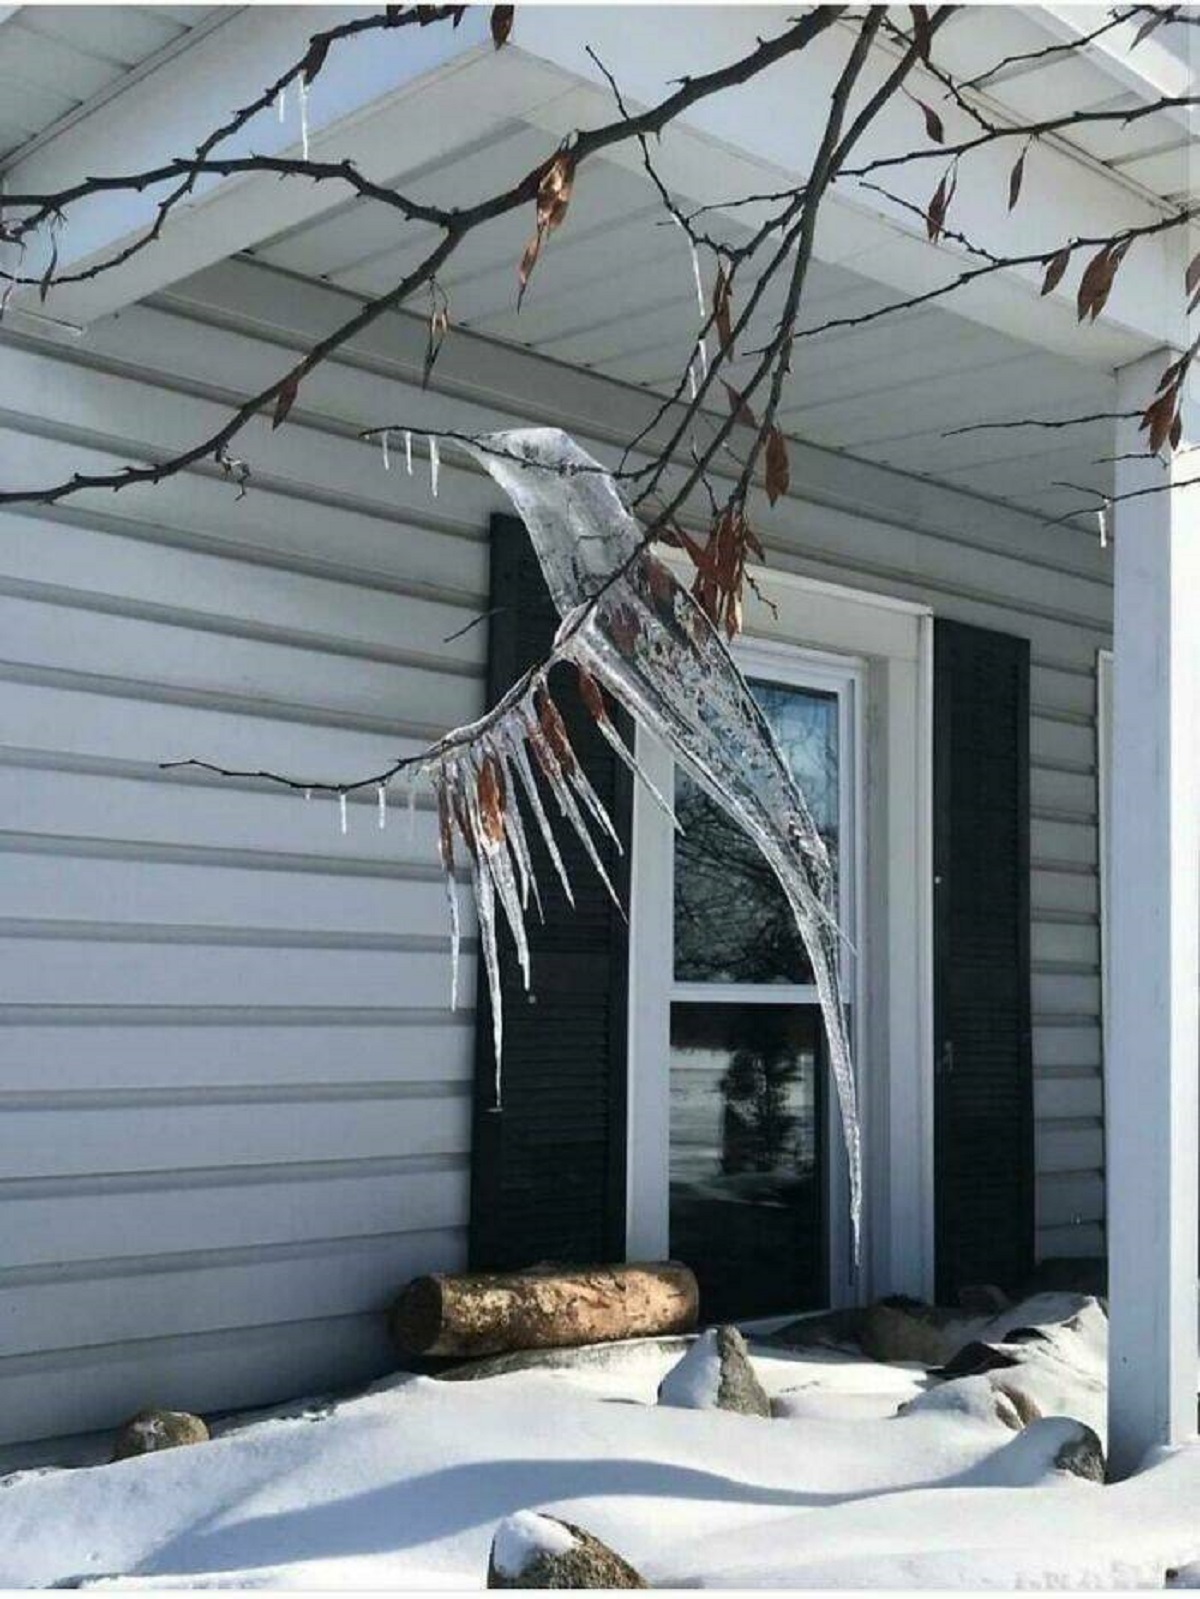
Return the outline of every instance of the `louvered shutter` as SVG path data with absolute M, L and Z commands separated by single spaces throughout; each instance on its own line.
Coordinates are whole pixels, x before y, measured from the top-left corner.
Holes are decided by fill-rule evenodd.
M 1029 646 L 1025 639 L 940 620 L 935 629 L 934 742 L 935 996 L 935 1202 L 938 1299 L 951 1304 L 959 1287 L 986 1281 L 1011 1289 L 1023 1280 L 1033 1265 L 1034 1183 L 1029 930 Z
M 579 1262 L 620 1260 L 625 1256 L 625 1178 L 627 995 L 627 929 L 580 845 L 565 826 L 555 831 L 575 895 L 575 908 L 568 904 L 549 856 L 531 824 L 528 831 L 546 919 L 541 923 L 531 903 L 527 922 L 532 961 L 532 992 L 525 994 L 510 934 L 499 927 L 503 1006 L 502 1110 L 496 1111 L 490 1006 L 482 968 L 477 988 L 476 1077 L 472 1151 L 470 1259 L 474 1268 L 516 1268 L 543 1261 Z M 489 704 L 547 652 L 559 622 L 525 527 L 515 518 L 498 516 L 492 520 L 488 682 Z M 623 903 L 627 906 L 631 795 L 629 776 L 601 738 L 580 699 L 572 669 L 558 668 L 550 684 L 577 754 L 626 845 L 623 856 L 609 840 L 597 846 Z M 557 817 L 557 805 L 544 789 L 546 814 Z

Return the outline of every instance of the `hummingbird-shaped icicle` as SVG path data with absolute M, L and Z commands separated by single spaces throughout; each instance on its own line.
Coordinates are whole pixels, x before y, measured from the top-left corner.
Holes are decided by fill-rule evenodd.
M 861 1151 L 855 1079 L 841 991 L 842 937 L 838 929 L 832 868 L 811 811 L 730 651 L 700 606 L 648 547 L 612 476 L 564 431 L 539 427 L 480 436 L 463 445 L 505 490 L 529 532 L 561 622 L 556 657 L 572 660 L 599 681 L 640 725 L 662 742 L 681 766 L 727 815 L 755 841 L 784 890 L 810 961 L 819 998 L 847 1150 L 855 1260 L 858 1255 L 861 1208 Z

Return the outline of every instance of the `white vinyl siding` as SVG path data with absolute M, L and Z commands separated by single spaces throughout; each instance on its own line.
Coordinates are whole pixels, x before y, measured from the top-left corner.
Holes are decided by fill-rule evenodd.
M 387 421 L 465 428 L 553 420 L 599 447 L 629 434 L 646 402 L 631 389 L 454 331 L 426 395 L 416 385 L 425 334 L 418 318 L 394 317 L 304 384 L 289 424 L 272 434 L 265 418 L 236 443 L 254 472 L 245 498 L 211 465 L 159 485 L 0 515 L 0 940 L 0 1441 L 89 1431 L 148 1401 L 205 1409 L 269 1401 L 388 1369 L 380 1309 L 409 1274 L 465 1260 L 473 1015 L 448 1012 L 448 941 L 429 810 L 377 829 L 373 795 L 353 804 L 343 839 L 334 802 L 157 769 L 186 755 L 323 777 L 367 772 L 483 708 L 484 627 L 452 636 L 486 606 L 488 515 L 503 502 L 486 477 L 447 451 L 435 500 L 420 447 L 411 481 L 395 446 L 389 474 L 356 430 Z M 797 445 L 789 500 L 756 518 L 773 565 L 930 605 L 940 614 L 1029 636 L 1033 652 L 1034 1005 L 1041 1253 L 1098 1252 L 1103 1218 L 1093 660 L 1111 622 L 1109 559 L 1089 540 L 971 496 Z M 344 297 L 248 261 L 229 262 L 61 347 L 0 334 L 0 481 L 33 484 L 191 444 L 345 310 Z

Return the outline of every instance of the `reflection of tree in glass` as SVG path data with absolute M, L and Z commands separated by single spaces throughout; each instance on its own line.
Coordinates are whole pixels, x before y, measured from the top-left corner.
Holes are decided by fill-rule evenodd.
M 811 982 L 811 971 L 787 901 L 758 848 L 689 780 L 681 775 L 676 780 L 676 812 L 683 830 L 676 842 L 675 913 L 675 976 L 680 981 Z M 833 696 L 777 685 L 751 684 L 776 735 L 786 760 L 802 785 L 833 860 L 836 882 L 838 801 L 837 702 Z
M 763 1050 L 743 1049 L 736 1051 L 719 1085 L 723 1098 L 721 1133 L 721 1171 L 728 1176 L 749 1172 L 772 1172 L 787 1165 L 798 1166 L 800 1153 L 796 1139 L 798 1118 L 788 1111 L 791 1085 L 797 1076 L 799 1063 L 793 1050 L 783 1045 Z

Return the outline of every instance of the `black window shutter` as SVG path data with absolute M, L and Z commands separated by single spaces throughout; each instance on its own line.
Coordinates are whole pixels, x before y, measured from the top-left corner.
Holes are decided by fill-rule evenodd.
M 482 964 L 478 980 L 469 1257 L 473 1268 L 513 1269 L 544 1261 L 577 1262 L 624 1260 L 628 929 L 570 827 L 557 825 L 558 807 L 545 787 L 543 797 L 575 895 L 574 909 L 567 901 L 551 860 L 524 811 L 545 918 L 542 923 L 531 900 L 527 922 L 532 968 L 531 992 L 525 993 L 511 937 L 498 915 L 503 1013 L 502 1110 L 496 1111 L 491 1015 Z M 515 517 L 492 518 L 488 682 L 489 704 L 547 652 L 559 624 L 526 529 Z M 626 846 L 623 856 L 609 840 L 596 845 L 623 904 L 627 906 L 631 799 L 630 776 L 599 735 L 579 695 L 573 669 L 559 667 L 551 677 L 551 689 L 581 763 Z
M 959 1287 L 984 1281 L 1011 1289 L 1021 1283 L 1033 1265 L 1034 1182 L 1029 929 L 1029 645 L 1024 639 L 938 619 L 935 629 L 934 705 L 935 1189 L 937 1290 L 939 1301 L 952 1303 Z

